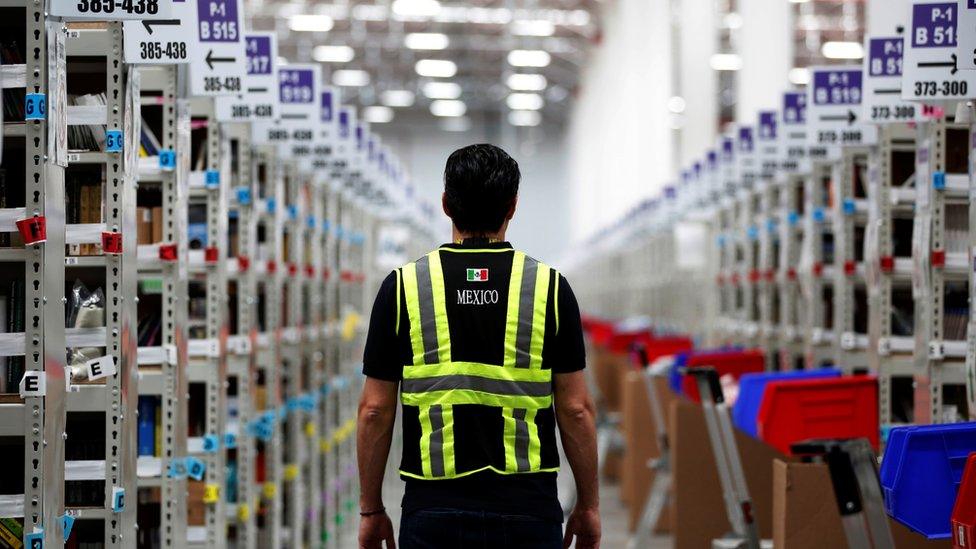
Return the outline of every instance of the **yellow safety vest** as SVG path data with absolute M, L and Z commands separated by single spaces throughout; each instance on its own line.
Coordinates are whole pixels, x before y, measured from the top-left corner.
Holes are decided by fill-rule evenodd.
M 551 368 L 543 367 L 542 354 L 550 280 L 554 276 L 558 286 L 558 272 L 518 251 L 514 251 L 507 305 L 503 364 L 493 364 L 452 361 L 447 301 L 440 251 L 436 250 L 399 270 L 409 321 L 412 362 L 403 366 L 401 398 L 404 405 L 419 407 L 420 440 L 405 440 L 403 444 L 419 444 L 421 471 L 399 470 L 405 476 L 427 480 L 456 478 L 487 470 L 502 474 L 529 473 L 558 470 L 558 466 L 544 468 L 540 456 L 540 439 L 536 416 L 540 409 L 549 409 L 552 404 Z M 454 433 L 461 427 L 454 420 L 454 406 L 484 406 L 500 413 L 504 422 L 504 463 L 491 463 L 488 458 L 466 470 L 458 470 L 455 460 Z

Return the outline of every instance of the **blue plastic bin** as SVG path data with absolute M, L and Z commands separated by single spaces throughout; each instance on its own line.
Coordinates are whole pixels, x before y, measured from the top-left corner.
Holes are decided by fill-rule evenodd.
M 739 393 L 732 410 L 733 423 L 740 429 L 754 438 L 758 438 L 758 416 L 766 386 L 769 382 L 778 381 L 838 377 L 843 373 L 835 368 L 819 368 L 819 369 L 782 372 L 749 373 L 742 376 L 739 381 Z
M 976 449 L 976 422 L 951 424 L 898 427 L 891 429 L 881 467 L 880 474 L 886 509 L 889 515 L 911 529 L 931 539 L 949 538 L 951 533 L 950 521 L 954 503 L 968 455 Z

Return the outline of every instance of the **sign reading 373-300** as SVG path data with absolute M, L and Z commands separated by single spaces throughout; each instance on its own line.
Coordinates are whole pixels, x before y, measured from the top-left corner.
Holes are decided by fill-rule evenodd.
M 170 17 L 173 0 L 50 0 L 50 14 L 70 19 L 127 20 L 143 20 L 164 19 Z
M 243 30 L 239 0 L 196 0 L 195 20 L 196 33 L 199 46 L 191 53 L 190 64 L 191 95 L 204 96 L 229 95 L 241 93 L 244 89 L 244 80 L 246 72 L 246 58 L 243 39 Z

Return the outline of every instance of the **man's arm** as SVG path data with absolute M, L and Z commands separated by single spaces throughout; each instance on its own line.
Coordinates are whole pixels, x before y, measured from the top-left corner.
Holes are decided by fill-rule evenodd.
M 360 482 L 360 511 L 362 515 L 359 540 L 361 549 L 379 549 L 384 540 L 388 549 L 396 548 L 392 524 L 383 509 L 382 494 L 382 487 L 385 470 L 391 444 L 396 412 L 398 383 L 367 377 L 363 388 L 358 411 L 357 434 L 357 452 Z
M 596 442 L 595 409 L 588 392 L 583 371 L 555 375 L 554 390 L 555 411 L 563 448 L 574 475 L 577 491 L 576 506 L 567 523 L 564 546 L 568 547 L 573 537 L 577 538 L 576 547 L 583 549 L 599 547 L 600 532 L 599 511 L 598 462 Z
M 397 403 L 397 383 L 367 377 L 365 382 L 358 409 L 357 450 L 361 491 L 360 498 L 361 511 L 370 512 L 382 507 L 382 484 L 392 439 Z

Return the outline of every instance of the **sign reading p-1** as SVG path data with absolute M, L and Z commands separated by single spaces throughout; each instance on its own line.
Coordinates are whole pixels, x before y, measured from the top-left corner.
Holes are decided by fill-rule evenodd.
M 976 96 L 976 72 L 959 71 L 959 60 L 957 48 L 960 36 L 958 30 L 959 6 L 956 1 L 912 0 L 910 34 L 905 39 L 904 74 L 902 81 L 902 98 L 910 100 L 929 102 L 958 99 Z M 968 4 L 973 4 L 972 0 L 967 0 Z
M 877 131 L 875 126 L 859 123 L 863 97 L 863 79 L 862 66 L 854 67 L 821 67 L 812 69 L 812 84 L 808 90 L 808 118 L 812 130 L 808 134 L 809 144 L 823 146 L 856 145 L 870 145 L 877 141 Z
M 239 93 L 244 89 L 243 81 L 246 73 L 242 23 L 238 0 L 196 0 L 196 33 L 199 45 L 191 54 L 190 67 L 191 95 L 203 96 L 229 95 Z
M 226 100 L 217 102 L 215 106 L 217 119 L 221 121 L 247 121 L 274 120 L 278 114 L 276 62 L 277 56 L 277 45 L 275 32 L 252 32 L 244 35 L 247 77 L 244 92 Z

